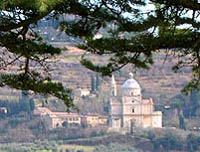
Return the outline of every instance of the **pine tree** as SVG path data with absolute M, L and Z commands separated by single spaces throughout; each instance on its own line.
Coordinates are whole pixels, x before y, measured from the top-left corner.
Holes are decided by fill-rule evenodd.
M 104 75 L 111 75 L 111 72 L 120 69 L 128 64 L 133 64 L 138 68 L 148 68 L 153 62 L 153 54 L 159 52 L 166 53 L 166 55 L 172 54 L 179 57 L 179 60 L 173 69 L 176 71 L 184 67 L 190 67 L 193 73 L 193 78 L 189 84 L 185 87 L 184 91 L 191 90 L 195 87 L 198 87 L 200 82 L 200 58 L 199 54 L 200 50 L 200 24 L 198 19 L 200 7 L 198 1 L 178 0 L 147 0 L 122 0 L 118 1 L 114 0 L 105 1 L 97 0 L 93 1 L 81 0 L 35 0 L 31 1 L 25 0 L 17 0 L 7 1 L 5 0 L 0 2 L 0 45 L 2 49 L 2 54 L 0 62 L 0 68 L 5 71 L 0 74 L 0 85 L 23 90 L 30 90 L 43 95 L 52 95 L 64 101 L 69 108 L 74 106 L 69 95 L 71 91 L 60 83 L 52 82 L 48 74 L 48 67 L 45 61 L 53 56 L 61 54 L 62 50 L 51 46 L 44 41 L 36 31 L 31 29 L 37 29 L 37 23 L 42 19 L 48 20 L 53 18 L 55 19 L 64 14 L 74 15 L 76 17 L 71 20 L 64 20 L 60 23 L 59 30 L 64 32 L 69 35 L 75 36 L 84 39 L 83 44 L 79 46 L 89 52 L 99 55 L 105 55 L 110 56 L 109 60 L 102 65 L 92 63 L 91 61 L 83 57 L 81 61 L 82 64 L 93 71 L 100 72 Z M 37 63 L 44 71 L 43 73 L 29 67 L 32 62 Z M 8 70 L 11 65 L 16 65 L 18 73 L 9 73 Z M 94 38 L 102 29 L 107 33 L 105 37 Z M 149 6 L 151 4 L 157 7 L 147 10 L 141 9 Z M 9 59 L 3 57 L 7 55 Z M 180 27 L 182 25 L 189 25 Z
M 70 89 L 66 88 L 60 83 L 52 82 L 48 72 L 49 71 L 49 67 L 46 61 L 56 55 L 59 55 L 62 51 L 61 49 L 52 47 L 52 46 L 46 43 L 35 29 L 37 28 L 37 24 L 40 20 L 45 18 L 47 20 L 56 17 L 56 14 L 59 14 L 57 9 L 61 8 L 63 4 L 68 5 L 64 0 L 44 0 L 46 1 L 36 0 L 31 1 L 23 0 L 14 0 L 10 1 L 0 1 L 0 42 L 1 52 L 0 69 L 5 71 L 0 73 L 0 86 L 8 86 L 17 89 L 26 91 L 30 90 L 34 92 L 45 96 L 48 95 L 54 96 L 64 101 L 68 108 L 73 108 L 73 104 L 71 99 L 69 95 L 71 91 Z M 37 69 L 30 68 L 31 63 L 38 65 L 42 71 L 38 71 Z M 16 72 L 10 73 L 11 69 L 13 65 L 16 65 Z
M 94 3 L 87 1 L 83 1 L 77 9 L 74 9 L 74 14 L 78 15 L 80 18 L 70 22 L 64 21 L 61 25 L 61 29 L 68 34 L 84 38 L 86 43 L 80 46 L 79 47 L 89 52 L 99 55 L 110 55 L 109 60 L 103 65 L 95 64 L 91 61 L 83 57 L 81 63 L 88 68 L 97 72 L 100 72 L 104 75 L 111 75 L 111 72 L 120 69 L 128 64 L 134 64 L 136 68 L 149 68 L 152 63 L 153 65 L 153 54 L 160 52 L 166 53 L 166 56 L 173 55 L 179 58 L 176 65 L 172 68 L 175 72 L 184 67 L 189 67 L 193 72 L 193 78 L 183 91 L 191 91 L 192 88 L 200 86 L 200 58 L 199 54 L 200 50 L 200 35 L 199 31 L 200 25 L 198 19 L 200 7 L 198 1 L 191 1 L 189 2 L 185 0 L 180 1 L 168 0 L 156 1 L 158 0 L 151 0 L 147 1 L 141 0 L 134 1 L 128 0 L 116 1 L 112 0 L 108 1 L 97 1 Z M 95 36 L 102 28 L 107 29 L 108 36 L 99 38 L 95 38 Z M 148 8 L 148 10 L 140 9 L 146 7 L 151 5 L 153 9 Z M 126 36 L 128 32 L 131 36 Z M 189 25 L 187 26 L 181 26 L 183 25 Z

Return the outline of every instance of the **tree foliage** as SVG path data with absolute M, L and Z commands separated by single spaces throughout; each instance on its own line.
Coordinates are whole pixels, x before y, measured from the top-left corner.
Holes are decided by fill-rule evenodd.
M 183 115 L 180 115 L 179 118 L 179 128 L 182 129 L 186 130 L 185 120 L 184 119 Z
M 96 90 L 99 90 L 100 88 L 100 79 L 98 73 L 96 76 Z
M 200 142 L 200 138 L 192 134 L 189 134 L 187 137 L 187 148 L 189 152 L 194 152 L 199 150 L 199 146 L 198 146 Z
M 69 109 L 74 106 L 70 97 L 71 92 L 70 89 L 65 88 L 61 83 L 55 83 L 51 81 L 49 70 L 49 65 L 47 64 L 47 60 L 61 53 L 62 50 L 58 48 L 55 48 L 45 42 L 34 30 L 37 26 L 38 21 L 44 17 L 53 15 L 56 8 L 60 6 L 63 1 L 61 0 L 56 0 L 52 1 L 48 0 L 43 1 L 39 0 L 30 1 L 24 0 L 20 1 L 14 0 L 4 1 L 4 0 L 0 2 L 0 45 L 1 49 L 0 64 L 0 68 L 2 71 L 0 74 L 0 86 L 8 86 L 12 88 L 28 91 L 30 90 L 43 95 L 51 95 L 56 97 L 64 101 Z M 18 65 L 16 71 L 10 72 L 13 65 Z
M 5 112 L 1 110 L 0 115 L 0 119 L 4 118 L 6 116 L 11 116 L 16 115 L 21 113 L 19 112 L 25 112 L 29 114 L 35 109 L 35 104 L 33 100 L 25 100 L 22 98 L 18 99 L 20 100 L 9 101 L 5 100 L 1 100 L 0 102 L 0 106 L 2 109 L 2 107 L 7 109 L 7 113 L 3 113 Z
M 95 92 L 96 88 L 95 87 L 95 79 L 93 75 L 91 75 L 91 92 Z
M 0 64 L 0 69 L 8 73 L 8 68 L 14 64 L 18 66 L 17 73 L 7 74 L 1 73 L 1 86 L 7 86 L 18 89 L 26 90 L 30 90 L 44 95 L 49 94 L 55 96 L 64 101 L 68 107 L 73 106 L 70 96 L 70 90 L 65 88 L 59 83 L 53 83 L 49 77 L 48 68 L 46 60 L 61 53 L 62 49 L 54 48 L 46 43 L 34 30 L 37 26 L 38 21 L 44 18 L 48 19 L 52 18 L 56 18 L 64 14 L 69 14 L 75 16 L 74 20 L 63 20 L 60 25 L 59 30 L 66 32 L 66 34 L 82 38 L 85 42 L 80 47 L 91 53 L 102 55 L 109 56 L 109 62 L 102 66 L 96 65 L 83 56 L 81 63 L 88 68 L 106 75 L 110 75 L 110 73 L 123 67 L 128 64 L 133 64 L 138 68 L 148 68 L 153 62 L 153 53 L 163 52 L 167 55 L 172 54 L 178 57 L 178 61 L 174 68 L 175 71 L 186 66 L 190 67 L 193 73 L 193 80 L 186 86 L 185 90 L 189 90 L 199 85 L 200 75 L 200 63 L 199 48 L 200 50 L 199 30 L 200 24 L 198 18 L 200 14 L 200 4 L 195 0 L 188 1 L 184 0 L 179 1 L 169 0 L 100 0 L 91 1 L 89 0 L 35 0 L 31 1 L 25 0 L 2 0 L 0 3 L 0 42 L 1 49 Z M 30 68 L 30 62 L 39 65 L 45 72 L 38 72 L 37 70 Z M 102 29 L 107 29 L 107 35 L 100 38 L 94 38 Z
M 94 2 L 88 1 L 75 1 L 82 6 L 78 9 L 73 9 L 73 13 L 79 17 L 73 21 L 61 23 L 61 29 L 68 34 L 81 37 L 85 39 L 87 42 L 79 47 L 92 53 L 110 56 L 109 62 L 103 66 L 95 65 L 90 61 L 83 57 L 82 64 L 88 68 L 98 72 L 102 72 L 102 74 L 107 75 L 114 71 L 119 69 L 128 64 L 133 64 L 139 68 L 148 68 L 153 62 L 152 54 L 160 52 L 166 54 L 166 56 L 171 55 L 176 56 L 178 60 L 176 65 L 173 68 L 176 73 L 179 70 L 183 67 L 190 67 L 193 73 L 193 80 L 185 87 L 184 91 L 192 90 L 193 87 L 198 87 L 199 84 L 200 74 L 199 39 L 199 30 L 200 24 L 198 19 L 200 14 L 199 10 L 200 4 L 196 1 L 191 1 L 189 2 L 185 0 L 180 1 L 164 0 L 141 0 L 133 1 L 129 0 L 117 1 L 118 0 L 102 1 L 98 0 Z M 100 29 L 108 27 L 108 36 L 96 39 L 95 36 L 100 30 Z M 127 32 L 132 34 L 130 36 L 126 36 Z

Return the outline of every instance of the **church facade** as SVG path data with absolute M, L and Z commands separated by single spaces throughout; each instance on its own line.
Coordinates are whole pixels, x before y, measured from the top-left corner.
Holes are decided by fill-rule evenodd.
M 141 88 L 138 82 L 134 79 L 133 80 L 133 75 L 131 72 L 129 75 L 129 79 L 124 82 L 122 86 L 122 96 L 120 97 L 117 96 L 117 87 L 114 75 L 112 76 L 111 85 L 109 104 L 109 116 L 108 120 L 109 126 L 112 129 L 127 129 L 129 130 L 135 126 L 138 127 L 154 127 L 161 128 L 162 126 L 162 112 L 160 111 L 154 111 L 154 103 L 152 99 L 152 98 L 147 99 L 143 99 L 142 96 L 141 92 Z

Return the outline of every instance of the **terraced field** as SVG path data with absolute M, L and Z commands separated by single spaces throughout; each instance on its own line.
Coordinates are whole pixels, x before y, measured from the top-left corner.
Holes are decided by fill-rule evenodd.
M 126 79 L 129 72 L 135 72 L 134 76 L 136 80 L 138 80 L 142 87 L 143 97 L 150 97 L 154 98 L 157 105 L 164 105 L 170 103 L 170 98 L 180 93 L 180 91 L 189 80 L 191 75 L 188 69 L 183 70 L 178 73 L 173 73 L 171 68 L 175 63 L 176 59 L 170 58 L 164 62 L 165 56 L 161 54 L 155 56 L 155 62 L 153 66 L 151 66 L 149 70 L 136 69 L 131 65 L 127 66 L 118 72 L 115 73 L 116 80 L 119 88 L 120 93 L 120 88 L 122 84 Z M 86 88 L 90 91 L 91 83 L 91 75 L 95 75 L 97 74 L 89 70 L 82 66 L 79 62 L 81 57 L 85 52 L 81 50 L 74 47 L 66 47 L 67 44 L 60 43 L 52 44 L 66 49 L 63 54 L 58 57 L 51 60 L 49 64 L 52 71 L 50 73 L 54 81 L 61 81 L 66 87 L 74 89 L 81 88 Z M 15 90 L 7 88 L 2 88 L 0 91 L 0 99 L 6 99 L 11 100 L 14 98 L 16 99 L 20 97 L 20 91 Z M 93 60 L 98 64 L 102 64 L 107 60 L 107 56 L 100 57 L 92 55 L 87 55 L 87 57 Z M 101 88 L 104 88 L 104 90 L 109 90 L 110 79 L 109 77 L 101 78 Z M 13 72 L 16 67 L 12 67 Z

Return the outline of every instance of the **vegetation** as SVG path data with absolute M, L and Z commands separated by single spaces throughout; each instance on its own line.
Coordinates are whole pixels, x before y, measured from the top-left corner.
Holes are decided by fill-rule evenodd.
M 135 128 L 133 134 L 121 135 L 123 134 L 108 134 L 105 136 L 100 136 L 96 137 L 71 139 L 61 140 L 55 139 L 57 140 L 40 140 L 38 139 L 31 142 L 25 142 L 15 143 L 17 142 L 2 144 L 0 146 L 0 151 L 6 151 L 19 152 L 17 151 L 24 152 L 22 151 L 31 152 L 35 151 L 40 152 L 44 151 L 47 152 L 67 152 L 65 151 L 72 152 L 98 152 L 102 151 L 109 152 L 123 152 L 121 151 L 130 152 L 134 151 L 138 152 L 153 151 L 157 152 L 164 151 L 183 151 L 194 152 L 199 151 L 200 138 L 200 134 L 196 132 L 195 134 L 188 131 L 182 131 L 184 130 L 166 128 L 164 129 L 147 129 Z
M 197 115 L 197 113 L 200 107 L 200 100 L 199 102 L 200 93 L 197 89 L 193 89 L 189 95 L 190 96 L 186 96 L 183 94 L 179 94 L 172 98 L 171 101 L 171 106 L 173 109 L 177 109 L 178 111 L 178 113 L 180 116 L 182 112 L 183 114 L 183 116 L 187 118 L 196 117 Z
M 95 78 L 92 74 L 91 77 L 91 92 L 94 93 L 95 91 L 99 91 L 100 89 L 100 79 L 98 74 L 97 73 Z
M 167 55 L 172 54 L 177 58 L 177 64 L 172 68 L 176 71 L 187 66 L 193 73 L 193 80 L 187 85 L 186 90 L 192 91 L 189 98 L 179 94 L 175 99 L 176 100 L 171 106 L 178 110 L 178 122 L 181 129 L 187 130 L 187 126 L 186 119 L 196 117 L 199 109 L 199 92 L 193 87 L 199 87 L 200 72 L 199 41 L 199 24 L 198 20 L 199 12 L 199 5 L 197 1 L 186 2 L 185 0 L 179 1 L 166 0 L 160 1 L 151 0 L 147 1 L 142 0 L 132 1 L 116 1 L 112 0 L 108 1 L 97 1 L 59 0 L 35 0 L 32 2 L 25 0 L 20 1 L 14 0 L 12 1 L 3 1 L 0 3 L 1 13 L 0 17 L 1 21 L 0 26 L 0 44 L 1 48 L 0 67 L 2 71 L 0 77 L 0 85 L 21 90 L 23 90 L 22 100 L 11 102 L 5 100 L 0 102 L 0 106 L 8 108 L 8 116 L 13 116 L 1 121 L 1 127 L 5 129 L 0 129 L 2 142 L 25 141 L 32 141 L 36 139 L 65 140 L 71 140 L 75 138 L 83 138 L 101 136 L 104 132 L 85 128 L 71 129 L 67 129 L 67 124 L 63 124 L 64 128 L 60 128 L 50 131 L 46 128 L 46 124 L 39 120 L 24 118 L 14 118 L 24 112 L 29 115 L 34 109 L 34 101 L 28 100 L 26 95 L 30 90 L 43 95 L 45 98 L 49 95 L 54 96 L 64 101 L 69 109 L 74 106 L 70 97 L 71 93 L 70 89 L 66 88 L 60 83 L 53 82 L 51 77 L 49 77 L 49 67 L 46 62 L 53 57 L 62 53 L 63 49 L 54 48 L 45 41 L 37 30 L 38 26 L 42 26 L 42 19 L 47 21 L 52 19 L 56 22 L 52 24 L 54 28 L 64 32 L 69 35 L 82 38 L 82 45 L 78 46 L 101 57 L 107 57 L 109 61 L 96 64 L 90 61 L 87 55 L 83 55 L 81 63 L 93 71 L 100 72 L 104 75 L 110 75 L 110 73 L 120 69 L 130 63 L 139 68 L 147 68 L 153 63 L 154 59 L 153 55 L 159 52 Z M 156 152 L 163 149 L 170 150 L 175 150 L 198 151 L 199 136 L 186 131 L 184 137 L 177 135 L 172 131 L 168 131 L 166 135 L 159 132 L 145 132 L 139 137 L 144 139 L 150 143 Z M 123 151 L 132 151 L 136 148 L 126 145 L 108 144 L 107 149 L 105 145 L 100 146 L 100 150 L 116 151 L 116 149 Z M 92 78 L 92 91 L 98 90 L 100 85 L 100 80 L 97 74 L 95 83 L 95 77 Z M 11 151 L 28 151 L 24 146 L 20 149 L 15 145 L 9 147 Z M 151 3 L 156 7 L 148 11 L 141 9 L 141 5 L 145 7 Z M 59 19 L 63 15 L 73 15 L 72 19 Z M 45 144 L 46 147 L 40 148 L 55 151 L 56 144 L 51 148 Z M 6 118 L 2 111 L 0 114 L 1 118 Z M 99 151 L 99 147 L 95 147 L 95 151 Z M 102 37 L 96 37 L 99 33 Z M 90 144 L 95 142 L 88 140 Z M 12 67 L 17 67 L 12 71 Z M 43 37 L 49 40 L 48 37 Z M 101 32 L 103 28 L 103 35 Z
M 3 111 L 1 111 L 0 116 L 1 120 L 3 118 L 5 118 L 5 116 L 10 116 L 8 117 L 19 114 L 21 112 L 25 112 L 29 114 L 27 115 L 31 114 L 31 113 L 34 109 L 35 105 L 33 101 L 34 100 L 26 101 L 22 100 L 16 101 L 8 101 L 2 100 L 4 101 L 0 101 L 0 107 L 6 108 L 7 112 L 6 113 Z
M 33 29 L 37 24 L 39 20 L 51 14 L 57 8 L 61 7 L 63 1 L 44 1 L 36 0 L 30 3 L 30 2 L 25 0 L 18 2 L 20 1 L 1 1 L 0 6 L 0 17 L 1 21 L 0 26 L 0 44 L 2 52 L 1 57 L 1 69 L 5 71 L 1 73 L 1 86 L 8 86 L 12 88 L 28 91 L 30 90 L 45 96 L 48 95 L 54 96 L 64 101 L 68 108 L 73 107 L 73 104 L 71 100 L 70 95 L 71 91 L 63 86 L 61 83 L 52 82 L 49 76 L 49 68 L 47 64 L 46 60 L 52 57 L 61 53 L 61 49 L 55 48 L 43 41 L 41 37 Z M 17 68 L 16 70 L 10 73 L 7 68 L 14 66 L 15 64 Z M 36 68 L 30 68 L 38 66 L 44 71 L 40 71 Z
M 137 150 L 136 148 L 126 145 L 114 144 L 110 143 L 112 144 L 107 145 L 109 146 L 105 146 L 101 145 L 103 146 L 97 146 L 99 147 L 95 148 L 93 152 L 103 152 L 101 151 L 108 152 L 141 152 L 141 150 Z
M 96 88 L 95 87 L 95 79 L 93 75 L 91 75 L 91 92 L 95 92 Z
M 12 1 L 2 1 L 0 4 L 1 21 L 0 28 L 0 46 L 2 47 L 1 64 L 1 69 L 5 71 L 1 73 L 1 86 L 10 86 L 8 87 L 24 90 L 31 90 L 37 93 L 54 96 L 64 101 L 69 109 L 73 104 L 70 97 L 70 90 L 66 88 L 60 83 L 52 82 L 48 74 L 49 69 L 46 60 L 61 53 L 62 50 L 51 46 L 44 41 L 36 31 L 38 23 L 43 19 L 47 20 L 60 18 L 63 14 L 68 15 L 77 16 L 66 20 L 53 22 L 53 27 L 65 32 L 66 34 L 82 38 L 84 43 L 80 47 L 87 51 L 101 56 L 105 55 L 109 56 L 109 62 L 102 66 L 93 64 L 83 56 L 81 63 L 88 68 L 98 72 L 102 72 L 103 75 L 108 75 L 112 72 L 121 68 L 130 63 L 139 68 L 148 68 L 153 62 L 153 54 L 167 49 L 166 54 L 172 53 L 179 58 L 177 65 L 173 67 L 175 71 L 179 70 L 182 66 L 189 66 L 193 72 L 193 78 L 186 88 L 186 90 L 191 90 L 195 87 L 198 87 L 200 74 L 199 67 L 199 24 L 197 19 L 199 15 L 199 3 L 196 1 L 186 2 L 186 0 L 175 2 L 171 0 L 155 1 L 157 0 L 117 1 L 113 0 L 107 1 L 98 1 L 56 0 L 35 0 L 32 2 L 25 0 L 22 1 L 14 0 Z M 7 68 L 16 65 L 18 73 L 13 72 L 9 73 Z M 104 28 L 107 34 L 100 38 L 94 37 L 102 31 Z M 149 5 L 154 5 L 153 9 L 146 10 L 141 7 L 145 8 Z M 33 64 L 39 66 L 42 72 L 34 68 Z
M 98 73 L 96 76 L 96 90 L 99 90 L 100 88 L 100 79 Z
M 186 130 L 186 127 L 184 118 L 181 114 L 179 117 L 179 128 L 182 129 Z
M 184 90 L 190 90 L 194 87 L 198 87 L 199 81 L 199 65 L 199 25 L 198 21 L 199 9 L 199 3 L 196 1 L 186 2 L 185 0 L 176 2 L 164 0 L 162 1 L 151 0 L 147 1 L 142 0 L 134 1 L 127 1 L 111 1 L 107 2 L 97 1 L 93 3 L 89 1 L 80 2 L 81 10 L 75 10 L 73 13 L 81 17 L 69 22 L 67 21 L 62 23 L 61 28 L 64 31 L 68 34 L 83 37 L 87 40 L 87 43 L 80 46 L 82 48 L 92 53 L 99 55 L 110 55 L 109 63 L 102 66 L 94 64 L 86 58 L 83 58 L 81 63 L 92 70 L 100 72 L 105 75 L 109 74 L 114 71 L 119 69 L 130 63 L 134 64 L 137 68 L 148 68 L 153 62 L 153 54 L 159 52 L 165 52 L 167 55 L 172 54 L 178 58 L 178 63 L 172 68 L 176 71 L 180 70 L 183 67 L 190 67 L 193 72 L 193 79 Z M 109 37 L 94 38 L 95 34 L 99 33 L 99 29 L 104 28 L 106 25 L 108 28 Z M 146 7 L 151 4 L 152 9 L 140 9 Z M 132 33 L 132 35 L 126 37 L 126 33 Z M 188 15 L 189 11 L 193 15 Z M 186 25 L 188 26 L 181 26 Z

